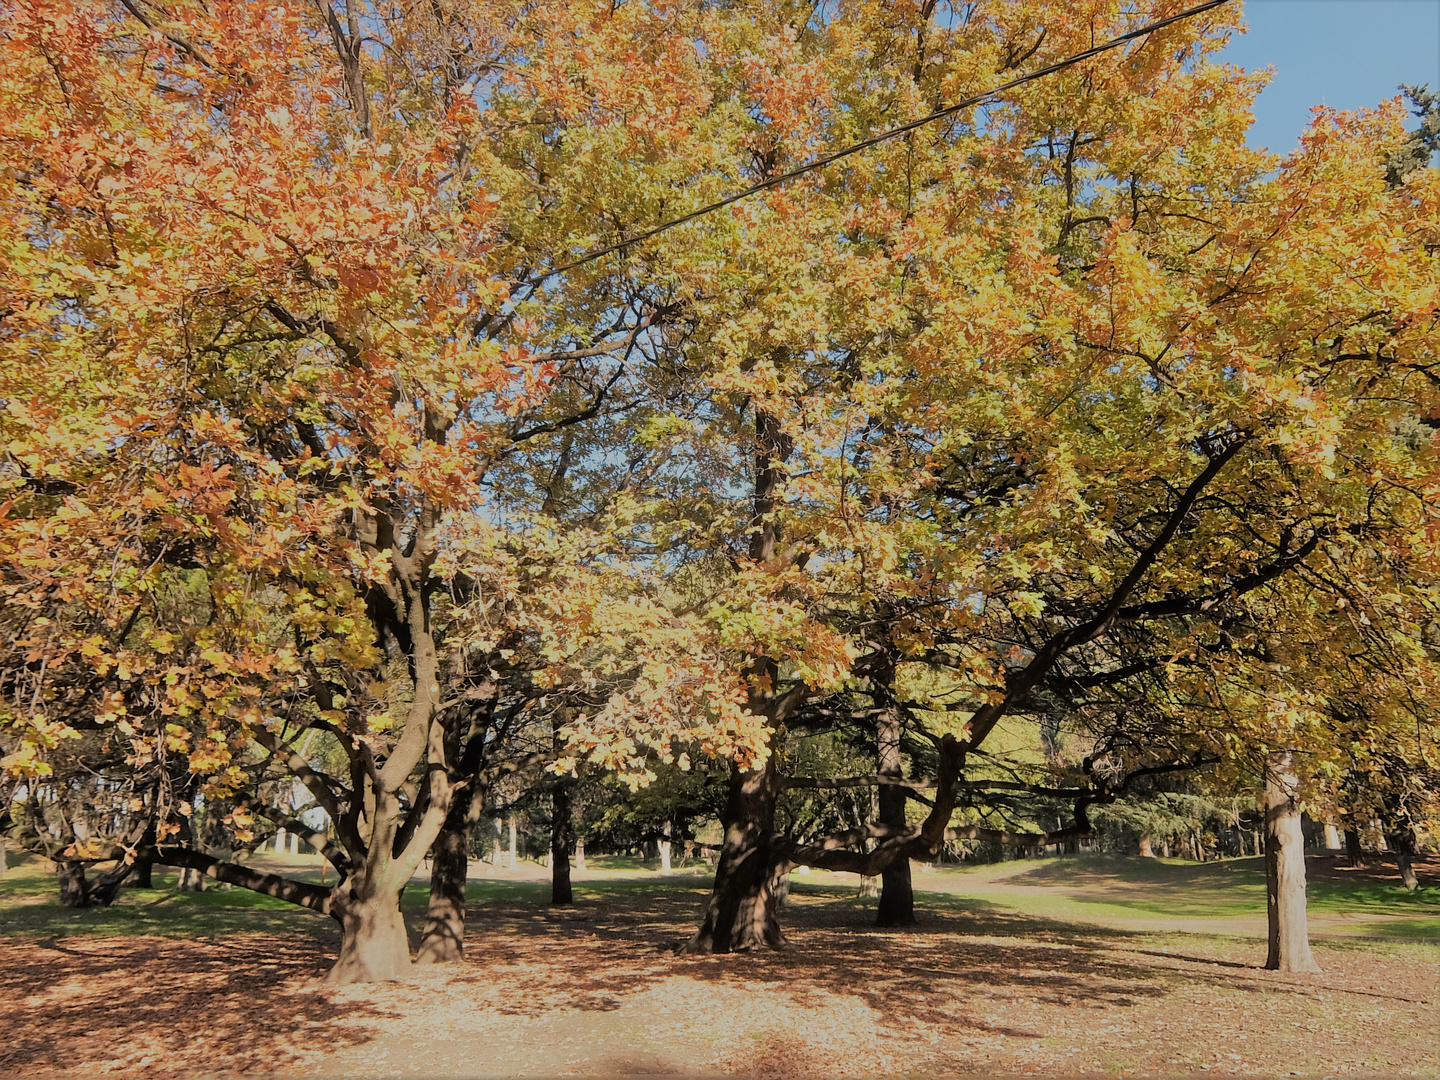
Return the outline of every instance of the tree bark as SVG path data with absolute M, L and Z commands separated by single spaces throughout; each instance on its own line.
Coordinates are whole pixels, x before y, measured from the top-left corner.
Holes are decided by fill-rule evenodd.
M 576 869 L 582 872 L 586 870 L 585 840 L 583 835 L 577 835 L 575 842 L 575 849 Z
M 1298 797 L 1299 783 L 1292 751 L 1277 751 L 1268 755 L 1266 766 L 1265 804 L 1268 941 L 1267 969 L 1291 972 L 1320 972 L 1308 942 L 1304 842 Z
M 204 891 L 204 879 L 198 870 L 189 867 L 181 868 L 178 880 L 178 891 L 184 893 L 199 893 Z
M 1146 858 L 1155 858 L 1156 856 L 1153 850 L 1151 838 L 1148 834 L 1142 834 L 1139 839 L 1138 852 L 1139 856 Z
M 915 924 L 911 860 L 906 858 L 897 860 L 883 871 L 876 921 L 876 925 L 882 927 L 908 926 Z M 899 780 L 904 775 L 900 744 L 903 730 L 902 718 L 892 702 L 887 702 L 888 706 L 880 715 L 877 727 L 877 774 Z M 878 790 L 878 820 L 880 824 L 903 829 L 906 822 L 906 796 L 903 788 L 893 784 L 881 784 Z M 876 675 L 877 682 L 883 679 L 885 688 L 880 691 L 888 696 L 889 681 L 893 674 L 892 669 Z
M 1339 831 L 1334 824 L 1327 822 L 1324 826 L 1324 844 L 1327 851 L 1339 851 L 1342 847 L 1342 842 Z
M 512 871 L 516 869 L 517 863 L 517 830 L 515 820 L 512 814 L 508 819 L 509 839 L 509 843 L 507 855 L 507 867 Z
M 431 882 L 426 919 L 416 960 L 420 964 L 455 962 L 464 959 L 464 940 L 466 920 L 466 887 L 468 867 L 468 824 L 462 798 L 452 808 L 445 825 L 432 848 Z
M 1344 831 L 1345 848 L 1347 856 L 1347 864 L 1353 868 L 1364 868 L 1366 864 L 1360 838 L 1357 829 L 1349 828 Z
M 138 889 L 153 889 L 153 864 L 151 860 L 145 859 L 136 859 L 133 867 L 131 887 Z
M 1405 827 L 1387 833 L 1388 845 L 1395 857 L 1396 864 L 1404 886 L 1407 890 L 1414 891 L 1419 888 L 1419 881 L 1413 866 L 1413 860 L 1416 849 L 1416 835 L 1413 828 Z
M 337 887 L 331 903 L 331 913 L 341 925 L 342 941 L 339 958 L 325 977 L 326 982 L 343 985 L 357 982 L 398 981 L 407 977 L 412 971 L 407 934 L 400 907 L 399 889 L 372 889 L 350 878 L 343 886 Z M 349 895 L 341 895 L 349 888 Z
M 657 847 L 660 860 L 660 873 L 668 875 L 671 871 L 672 839 L 671 841 L 672 825 L 671 821 L 666 821 L 663 826 L 662 834 L 657 843 Z
M 726 953 L 784 944 L 777 916 L 775 888 L 778 867 L 789 868 L 771 849 L 776 803 L 781 790 L 781 777 L 772 755 L 759 770 L 732 771 L 725 815 L 725 831 L 713 889 L 700 929 L 683 951 L 694 953 Z
M 552 906 L 570 906 L 573 902 L 573 892 L 569 854 L 572 830 L 571 825 L 571 802 L 569 784 L 562 778 L 552 790 L 552 823 L 551 850 Z M 583 839 L 575 839 L 577 860 L 583 870 Z

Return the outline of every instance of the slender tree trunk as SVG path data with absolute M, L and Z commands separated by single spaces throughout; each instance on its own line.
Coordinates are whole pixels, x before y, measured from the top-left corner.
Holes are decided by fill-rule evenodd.
M 661 838 L 657 842 L 658 853 L 660 858 L 660 873 L 669 874 L 672 868 L 671 864 L 672 848 L 672 825 L 671 821 L 666 821 L 663 826 Z
M 1362 868 L 1366 866 L 1366 862 L 1358 831 L 1353 828 L 1344 830 L 1345 847 L 1347 856 L 1347 864 L 1353 868 Z
M 771 844 L 776 803 L 781 789 L 781 778 L 772 755 L 758 771 L 732 771 L 725 815 L 725 831 L 712 894 L 706 908 L 702 925 L 685 950 L 696 953 L 724 953 L 784 944 L 776 912 L 777 870 L 784 863 L 773 854 Z
M 583 835 L 577 835 L 575 842 L 575 868 L 582 872 L 586 870 L 585 840 Z
M 515 819 L 512 814 L 508 819 L 509 841 L 507 860 L 508 869 L 515 870 L 517 865 L 517 829 Z
M 1268 944 L 1267 969 L 1291 972 L 1319 972 L 1320 968 L 1313 956 L 1308 939 L 1304 842 L 1298 798 L 1299 784 L 1292 751 L 1271 752 L 1267 759 L 1265 796 Z
M 4 836 L 0 834 L 0 876 L 4 876 L 7 872 L 8 868 L 7 863 L 7 853 L 6 846 L 7 842 Z
M 570 906 L 573 902 L 573 892 L 569 854 L 572 830 L 571 823 L 571 801 L 569 783 L 561 779 L 552 790 L 551 875 L 552 881 L 551 906 Z M 576 838 L 575 843 L 578 863 L 583 870 L 583 840 Z
M 1387 835 L 1388 845 L 1395 857 L 1396 864 L 1404 886 L 1407 890 L 1414 891 L 1419 888 L 1419 881 L 1413 866 L 1413 860 L 1416 849 L 1416 835 L 1414 829 L 1406 827 L 1392 831 Z
M 883 927 L 907 926 L 915 924 L 911 861 L 906 858 L 897 860 L 882 872 L 876 925 Z M 900 746 L 903 728 L 900 712 L 889 702 L 877 721 L 877 771 L 880 776 L 898 779 L 904 774 Z M 906 825 L 906 795 L 899 785 L 883 784 L 878 789 L 878 820 L 881 825 L 902 828 Z M 886 687 L 881 693 L 888 693 L 889 679 L 894 676 L 893 670 L 876 674 L 877 683 L 883 680 Z
M 420 964 L 455 962 L 463 959 L 466 918 L 466 887 L 468 867 L 468 828 L 466 799 L 457 799 L 449 814 L 445 825 L 432 847 L 431 883 L 426 919 L 416 960 Z
M 1327 851 L 1337 851 L 1342 849 L 1342 841 L 1339 831 L 1334 824 L 1327 822 L 1324 826 L 1324 844 Z

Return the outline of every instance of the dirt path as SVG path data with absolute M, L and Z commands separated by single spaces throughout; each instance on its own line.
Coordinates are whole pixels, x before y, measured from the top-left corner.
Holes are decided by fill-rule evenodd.
M 1007 912 L 977 901 L 976 911 L 930 911 L 914 932 L 876 931 L 853 902 L 801 886 L 788 915 L 790 945 L 779 954 L 682 958 L 662 948 L 684 938 L 698 911 L 702 882 L 681 879 L 551 913 L 538 904 L 492 901 L 473 910 L 467 964 L 419 971 L 409 984 L 331 989 L 317 983 L 337 943 L 318 920 L 315 935 L 248 935 L 211 943 L 134 938 L 69 938 L 36 944 L 0 943 L 0 1072 L 16 1076 L 255 1074 L 320 1077 L 532 1076 L 669 1074 L 795 1077 L 960 1074 L 1433 1075 L 1440 1070 L 1440 1016 L 1435 949 L 1413 946 L 1319 949 L 1324 975 L 1305 979 L 1263 972 L 1260 942 L 1075 925 Z

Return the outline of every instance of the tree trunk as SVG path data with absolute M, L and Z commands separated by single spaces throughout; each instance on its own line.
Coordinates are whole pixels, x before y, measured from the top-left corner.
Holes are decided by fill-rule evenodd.
M 1155 858 L 1156 856 L 1153 850 L 1151 838 L 1148 834 L 1142 834 L 1139 839 L 1138 853 L 1140 857 L 1149 858 Z
M 285 852 L 285 845 L 286 833 L 284 829 L 280 827 L 275 834 L 274 853 L 283 855 Z
M 138 889 L 153 889 L 153 863 L 146 859 L 137 859 L 133 865 L 131 887 Z
M 363 882 L 352 878 L 336 890 L 337 895 L 349 891 L 349 895 L 332 901 L 332 914 L 342 926 L 342 942 L 339 958 L 325 977 L 325 981 L 340 985 L 363 982 L 403 980 L 412 972 L 407 933 L 399 904 L 399 890 L 373 890 L 364 888 Z
M 292 832 L 289 836 L 289 852 L 291 856 L 299 856 L 299 845 L 300 839 L 299 835 Z
M 466 916 L 466 886 L 468 866 L 468 827 L 465 800 L 458 798 L 432 848 L 431 882 L 426 919 L 416 960 L 421 964 L 455 962 L 463 959 Z
M 672 843 L 671 837 L 672 831 L 672 825 L 671 821 L 666 821 L 663 826 L 661 838 L 657 842 L 658 852 L 660 859 L 660 873 L 665 874 L 671 873 L 671 867 Z
M 0 834 L 0 876 L 4 876 L 8 870 L 7 863 L 6 838 Z
M 552 906 L 568 906 L 573 904 L 573 892 L 569 854 L 571 838 L 571 804 L 569 784 L 562 780 L 552 789 L 552 823 L 551 850 Z M 584 869 L 583 840 L 576 838 L 575 843 L 578 865 Z
M 915 924 L 911 861 L 906 858 L 897 860 L 883 871 L 876 921 L 876 925 L 882 927 L 906 926 Z M 880 714 L 877 727 L 877 771 L 880 776 L 898 779 L 904 776 L 900 745 L 903 727 L 899 711 L 892 704 Z M 887 784 L 878 788 L 878 820 L 881 825 L 902 828 L 906 825 L 906 798 L 904 789 L 897 785 Z M 894 671 L 877 674 L 876 680 L 883 680 L 887 690 Z
M 199 893 L 204 891 L 204 878 L 199 870 L 189 867 L 183 867 L 180 871 L 177 888 L 180 893 Z
M 1344 830 L 1345 847 L 1347 856 L 1347 864 L 1353 868 L 1364 868 L 1366 864 L 1360 838 L 1357 830 L 1353 828 Z
M 1334 824 L 1327 822 L 1324 826 L 1324 844 L 1327 851 L 1337 851 L 1342 849 L 1342 843 L 1339 831 Z
M 1390 832 L 1387 837 L 1388 845 L 1395 856 L 1396 864 L 1404 886 L 1407 890 L 1414 891 L 1419 888 L 1419 881 L 1413 866 L 1416 844 L 1416 835 L 1414 829 L 1406 827 Z
M 576 869 L 582 872 L 586 870 L 585 841 L 583 835 L 578 835 L 575 841 L 575 865 Z
M 515 870 L 517 865 L 517 830 L 514 815 L 508 817 L 509 843 L 507 857 L 507 865 L 510 870 Z
M 60 903 L 65 907 L 80 908 L 89 906 L 87 885 L 84 866 L 76 862 L 61 861 L 56 864 Z
M 783 860 L 777 861 L 771 846 L 776 803 L 781 789 L 781 778 L 772 755 L 758 771 L 732 771 L 725 814 L 725 830 L 712 895 L 706 906 L 702 925 L 684 951 L 695 953 L 725 953 L 784 944 L 776 912 L 777 870 L 789 871 Z
M 1321 971 L 1311 952 L 1307 928 L 1304 842 L 1298 798 L 1299 782 L 1291 750 L 1269 753 L 1266 765 L 1265 805 L 1268 942 L 1267 969 L 1291 972 L 1316 972 Z

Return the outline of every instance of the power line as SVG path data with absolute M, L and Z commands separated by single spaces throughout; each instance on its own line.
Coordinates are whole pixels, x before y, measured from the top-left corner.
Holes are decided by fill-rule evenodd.
M 1166 18 L 1151 23 L 1057 62 L 939 109 L 922 117 L 816 159 L 789 172 L 773 177 L 631 237 L 588 252 L 577 259 L 550 271 L 532 282 L 536 285 L 551 277 L 568 272 L 602 257 L 636 245 L 672 229 L 764 191 L 778 186 L 955 113 L 982 103 L 995 96 L 1064 69 L 1164 28 L 1226 4 L 1232 0 L 1208 0 L 1203 3 Z

